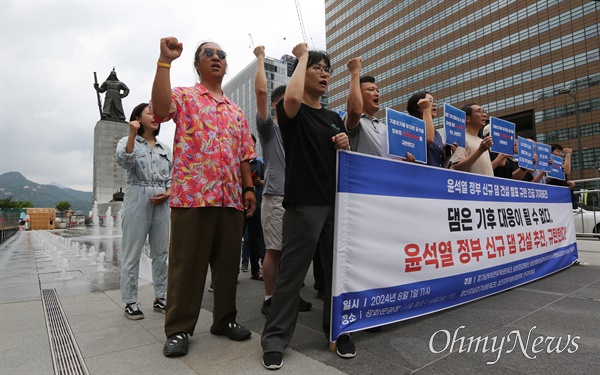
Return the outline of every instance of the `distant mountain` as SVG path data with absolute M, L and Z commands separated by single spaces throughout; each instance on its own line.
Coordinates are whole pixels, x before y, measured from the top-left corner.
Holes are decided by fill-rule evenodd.
M 56 182 L 50 182 L 49 186 L 50 185 L 55 186 L 61 188 L 67 188 L 68 190 L 68 187 Z
M 61 201 L 68 201 L 71 205 L 71 210 L 80 210 L 87 214 L 92 208 L 92 192 L 85 192 L 64 187 L 54 186 L 59 184 L 55 183 L 49 184 L 39 184 L 26 179 L 23 175 L 17 172 L 8 172 L 0 175 L 0 199 L 12 198 L 13 201 L 29 201 L 37 208 L 55 208 L 56 204 Z

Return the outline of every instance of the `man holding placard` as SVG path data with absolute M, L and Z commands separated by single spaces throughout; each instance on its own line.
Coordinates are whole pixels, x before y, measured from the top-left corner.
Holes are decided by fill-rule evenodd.
M 466 147 L 458 147 L 451 160 L 451 169 L 459 170 L 474 173 L 490 176 L 494 176 L 492 164 L 489 153 L 492 143 L 492 136 L 488 136 L 482 139 L 477 136 L 479 131 L 484 127 L 487 119 L 487 114 L 483 108 L 476 104 L 468 104 L 460 109 L 466 113 Z
M 374 116 L 379 109 L 379 89 L 375 83 L 375 78 L 370 76 L 360 76 L 360 72 L 362 64 L 361 56 L 352 59 L 348 62 L 347 66 L 351 74 L 351 78 L 347 103 L 347 112 L 343 118 L 348 131 L 348 136 L 351 148 L 354 151 L 377 156 L 381 156 L 381 149 L 379 129 L 379 121 Z
M 491 159 L 494 170 L 494 176 L 502 178 L 513 179 L 521 180 L 524 177 L 518 164 L 513 155 L 506 155 L 496 152 L 491 151 L 490 154 Z M 483 128 L 482 135 L 484 138 L 490 135 L 491 131 L 491 125 L 489 124 Z M 518 153 L 517 145 L 515 142 L 514 147 L 514 154 Z M 524 168 L 523 171 L 527 171 Z
M 537 154 L 537 150 L 535 148 L 536 142 L 531 139 L 520 137 L 518 137 L 518 143 L 515 143 L 516 147 L 515 153 L 518 158 L 518 169 L 513 174 L 513 178 L 525 181 L 540 182 L 545 176 L 545 169 L 538 169 L 538 164 L 539 158 Z
M 398 158 L 402 158 L 407 161 L 417 161 L 423 163 L 427 163 L 426 124 L 423 120 L 394 110 L 390 108 L 386 108 L 386 117 L 387 127 L 385 131 L 382 131 L 382 155 L 385 157 Z
M 545 173 L 550 172 L 551 168 L 550 164 L 551 150 L 551 146 L 544 144 L 545 143 L 536 142 L 535 146 L 537 157 L 538 155 L 537 169 L 539 172 L 543 172 Z
M 564 148 L 558 144 L 551 144 L 551 164 L 553 164 L 552 169 L 547 178 L 546 183 L 551 185 L 568 187 L 571 191 L 572 199 L 572 208 L 578 208 L 578 203 L 576 198 L 572 191 L 574 189 L 575 183 L 569 180 L 571 169 L 571 157 L 572 149 L 568 148 Z M 555 165 L 559 164 L 562 160 L 562 171 L 565 173 L 560 176 L 554 172 Z M 564 156 L 564 162 L 562 159 Z

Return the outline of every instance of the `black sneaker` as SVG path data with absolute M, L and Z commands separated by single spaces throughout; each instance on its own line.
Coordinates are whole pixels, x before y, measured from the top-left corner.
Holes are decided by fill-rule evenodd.
M 263 355 L 262 363 L 265 368 L 271 370 L 276 370 L 280 369 L 283 365 L 283 353 L 279 352 L 265 352 Z
M 351 339 L 350 335 L 346 334 L 340 336 L 337 340 L 336 345 L 336 351 L 339 357 L 347 359 L 352 358 L 356 355 L 356 349 L 354 344 Z
M 169 357 L 174 357 L 183 356 L 188 353 L 188 347 L 189 343 L 188 338 L 188 334 L 183 332 L 174 334 L 168 337 L 164 345 L 163 352 L 164 356 Z
M 156 298 L 153 303 L 153 310 L 164 314 L 166 311 L 166 302 L 165 298 Z
M 240 325 L 235 322 L 229 322 L 222 330 L 218 330 L 212 325 L 210 329 L 211 334 L 225 336 L 234 341 L 241 341 L 247 339 L 251 336 L 251 331 L 248 329 Z
M 261 313 L 267 317 L 268 319 L 269 315 L 271 306 L 271 297 L 263 302 L 261 309 Z
M 144 318 L 144 316 L 143 312 L 139 309 L 137 301 L 136 303 L 131 303 L 126 305 L 125 310 L 125 315 L 128 319 L 135 320 L 139 320 Z
M 248 272 L 248 264 L 242 264 L 241 269 L 242 272 Z
M 298 310 L 298 311 L 302 312 L 306 312 L 311 310 L 313 304 L 299 297 Z

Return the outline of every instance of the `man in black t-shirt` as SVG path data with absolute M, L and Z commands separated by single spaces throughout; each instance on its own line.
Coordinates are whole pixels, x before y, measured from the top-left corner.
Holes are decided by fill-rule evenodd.
M 515 139 L 513 151 L 514 151 L 514 156 L 506 155 L 501 163 L 494 168 L 494 175 L 498 177 L 523 181 L 530 182 L 540 182 L 545 176 L 545 172 L 533 170 L 533 172 L 525 168 L 520 167 L 516 159 L 518 154 L 518 143 Z M 490 152 L 491 160 L 494 161 L 500 154 L 494 152 Z M 489 129 L 486 125 L 482 134 L 486 137 L 489 133 Z M 534 167 L 537 163 L 537 155 L 533 154 L 533 159 Z
M 548 177 L 545 182 L 550 185 L 561 186 L 568 187 L 571 191 L 572 204 L 573 210 L 579 207 L 577 199 L 573 191 L 575 184 L 573 181 L 569 180 L 571 176 L 571 162 L 572 148 L 564 148 L 559 144 L 551 144 L 551 151 L 552 155 L 557 156 L 564 158 L 563 164 L 563 168 L 565 176 L 565 180 L 561 180 Z
M 263 367 L 273 370 L 281 368 L 283 364 L 283 353 L 291 341 L 298 316 L 298 299 L 301 287 L 318 243 L 321 253 L 325 279 L 323 322 L 323 331 L 330 341 L 331 290 L 333 259 L 334 209 L 336 186 L 336 165 L 337 149 L 350 149 L 344 123 L 338 114 L 321 106 L 320 98 L 327 91 L 331 70 L 329 58 L 325 52 L 308 51 L 306 43 L 299 43 L 292 51 L 297 58 L 292 76 L 287 86 L 284 99 L 277 104 L 277 112 L 286 158 L 284 206 L 286 210 L 283 219 L 283 243 L 279 269 L 270 311 L 262 336 Z M 337 354 L 344 358 L 352 358 L 355 354 L 355 347 L 348 335 L 341 335 L 337 341 Z

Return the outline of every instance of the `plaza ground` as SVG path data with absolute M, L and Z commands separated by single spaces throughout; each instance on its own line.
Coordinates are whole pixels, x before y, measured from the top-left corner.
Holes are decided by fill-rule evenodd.
M 322 302 L 316 298 L 310 270 L 300 295 L 314 305 L 312 311 L 300 313 L 293 340 L 284 357 L 284 366 L 277 374 L 574 374 L 595 373 L 600 366 L 600 240 L 578 239 L 579 258 L 588 265 L 573 266 L 531 283 L 455 308 L 386 326 L 378 333 L 359 332 L 352 335 L 359 354 L 351 360 L 342 359 L 330 351 L 321 330 Z M 67 281 L 60 281 L 61 274 L 33 248 L 30 232 L 19 232 L 0 246 L 0 374 L 50 374 L 54 372 L 44 305 L 40 290 L 55 290 L 85 367 L 90 374 L 265 374 L 270 372 L 261 366 L 260 336 L 266 320 L 260 312 L 264 290 L 261 282 L 250 280 L 250 273 L 240 273 L 238 287 L 238 322 L 252 330 L 252 339 L 237 343 L 209 333 L 212 317 L 212 293 L 205 291 L 202 310 L 186 357 L 166 358 L 161 354 L 164 341 L 163 315 L 152 311 L 153 287 L 146 282 L 140 289 L 140 303 L 146 319 L 134 321 L 125 318 L 120 298 L 118 268 L 110 265 L 101 273 L 88 262 L 71 260 Z M 525 340 L 531 331 L 531 340 L 539 336 L 562 338 L 561 348 L 569 339 L 571 352 L 551 353 L 544 351 L 534 354 L 528 348 L 527 357 L 519 347 L 509 354 L 506 347 L 498 360 L 498 353 L 469 352 L 430 350 L 430 338 L 436 333 L 437 345 L 443 332 L 455 333 L 458 329 L 458 336 L 506 338 L 517 329 Z

